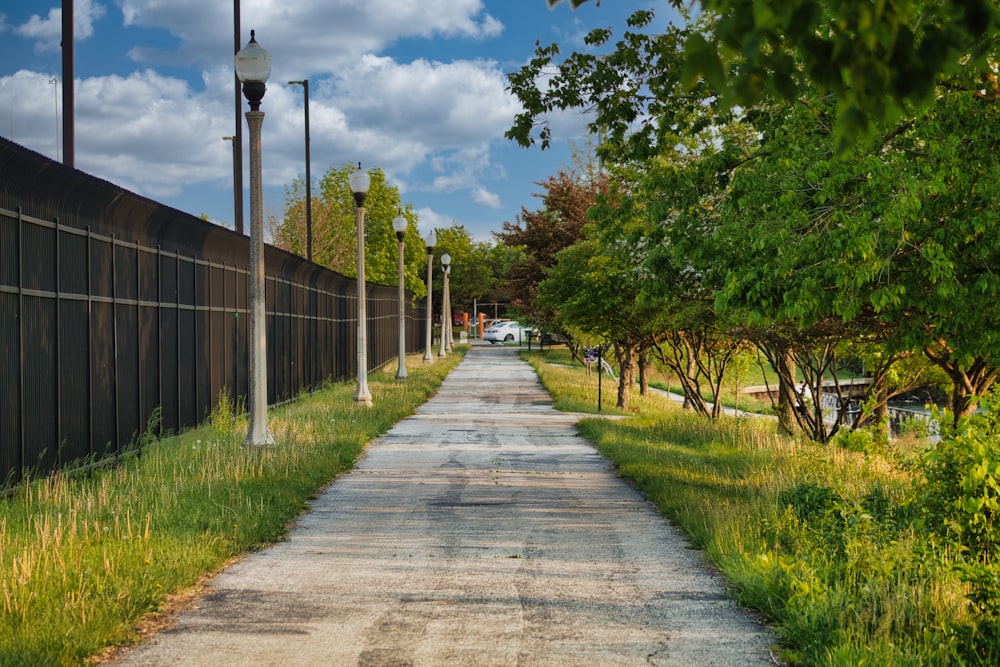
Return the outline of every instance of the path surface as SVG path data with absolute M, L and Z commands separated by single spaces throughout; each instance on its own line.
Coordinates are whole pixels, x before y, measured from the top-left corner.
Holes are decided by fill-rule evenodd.
M 555 412 L 532 369 L 509 348 L 474 347 L 434 398 L 371 445 L 357 467 L 324 490 L 292 530 L 287 541 L 248 556 L 216 577 L 195 609 L 181 613 L 175 625 L 120 658 L 123 665 L 595 665 L 770 665 L 771 634 L 753 615 L 738 608 L 723 593 L 724 583 L 638 493 L 616 477 L 607 462 L 573 431 L 577 416 Z

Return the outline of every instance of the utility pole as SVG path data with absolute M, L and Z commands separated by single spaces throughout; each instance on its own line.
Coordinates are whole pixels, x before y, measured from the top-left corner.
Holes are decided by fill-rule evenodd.
M 74 15 L 73 10 L 74 0 L 62 0 L 62 72 L 63 94 L 63 163 L 70 167 L 75 167 L 75 136 L 74 125 L 75 121 L 74 78 Z

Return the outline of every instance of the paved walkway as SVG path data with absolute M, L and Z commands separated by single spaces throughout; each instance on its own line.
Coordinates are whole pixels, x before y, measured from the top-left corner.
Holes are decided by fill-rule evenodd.
M 768 665 L 773 638 L 752 614 L 739 609 L 723 594 L 724 583 L 638 493 L 617 478 L 606 461 L 573 430 L 577 416 L 555 412 L 531 368 L 509 348 L 476 347 L 447 379 L 435 397 L 371 445 L 357 467 L 324 490 L 283 542 L 245 558 L 216 577 L 195 609 L 181 613 L 174 626 L 121 657 L 122 665 L 594 665 Z

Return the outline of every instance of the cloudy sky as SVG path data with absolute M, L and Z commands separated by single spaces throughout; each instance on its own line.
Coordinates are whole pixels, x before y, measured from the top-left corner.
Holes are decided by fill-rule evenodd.
M 241 0 L 242 45 L 252 29 L 272 58 L 272 72 L 264 100 L 263 165 L 266 211 L 279 213 L 284 202 L 284 187 L 304 174 L 304 117 L 302 88 L 285 82 L 309 78 L 312 173 L 314 184 L 328 168 L 351 162 L 380 167 L 419 213 L 421 228 L 462 224 L 481 241 L 516 217 L 522 206 L 537 209 L 536 184 L 570 163 L 564 140 L 555 150 L 522 149 L 502 138 L 519 107 L 506 91 L 506 76 L 531 58 L 536 43 L 559 43 L 564 52 L 583 49 L 582 38 L 592 27 L 614 27 L 619 34 L 632 10 L 658 6 L 661 22 L 669 20 L 664 0 L 607 0 L 572 11 L 566 2 L 549 11 L 544 0 Z M 76 78 L 76 167 L 153 199 L 231 227 L 233 223 L 231 144 L 222 138 L 234 134 L 233 3 L 228 0 L 75 0 Z M 49 157 L 61 160 L 61 0 L 0 0 L 0 134 Z M 578 117 L 562 117 L 554 128 L 558 138 L 582 141 L 583 121 Z

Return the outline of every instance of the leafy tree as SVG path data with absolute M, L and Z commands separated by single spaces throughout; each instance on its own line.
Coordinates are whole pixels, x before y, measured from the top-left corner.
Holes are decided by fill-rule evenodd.
M 750 107 L 767 94 L 794 101 L 809 83 L 836 97 L 839 112 L 836 121 L 841 150 L 874 125 L 894 119 L 906 110 L 934 100 L 937 80 L 963 70 L 973 70 L 997 93 L 996 78 L 990 71 L 989 43 L 1000 24 L 1000 11 L 993 0 L 750 0 L 699 0 L 702 13 L 719 18 L 704 36 L 696 35 L 685 44 L 685 80 L 692 85 L 703 78 L 723 92 L 731 103 Z M 672 6 L 683 11 L 687 0 L 669 0 Z M 588 0 L 569 0 L 574 8 Z M 562 0 L 547 0 L 551 7 Z
M 524 108 L 504 136 L 526 147 L 538 142 L 544 150 L 551 144 L 551 134 L 547 117 L 554 112 L 569 109 L 583 109 L 592 113 L 589 129 L 592 135 L 602 137 L 597 154 L 608 163 L 621 164 L 654 156 L 663 148 L 674 148 L 662 135 L 676 135 L 676 123 L 688 124 L 680 111 L 691 107 L 683 103 L 695 99 L 705 101 L 709 87 L 703 84 L 690 91 L 682 85 L 682 52 L 685 41 L 700 28 L 700 24 L 690 27 L 668 26 L 662 34 L 650 34 L 648 30 L 654 19 L 654 12 L 644 10 L 633 13 L 628 20 L 628 28 L 608 53 L 598 53 L 611 47 L 612 30 L 596 28 L 585 37 L 586 52 L 573 52 L 557 64 L 561 52 L 557 44 L 537 47 L 533 60 L 508 76 L 511 91 Z
M 614 349 L 620 371 L 616 406 L 621 409 L 628 409 L 630 389 L 634 381 L 634 372 L 637 352 L 649 330 L 637 302 L 641 279 L 635 270 L 637 263 L 622 252 L 614 253 L 603 247 L 596 224 L 586 227 L 584 238 L 558 252 L 555 264 L 549 268 L 547 277 L 539 284 L 538 295 L 539 307 L 554 313 L 554 322 L 565 329 L 579 332 L 594 339 L 610 342 Z
M 437 264 L 435 268 L 435 282 L 439 291 L 443 286 L 443 279 L 440 269 L 440 258 L 446 253 L 451 256 L 451 270 L 449 284 L 453 313 L 467 312 L 471 313 L 474 300 L 483 301 L 484 297 L 491 295 L 499 280 L 496 271 L 499 268 L 496 263 L 497 254 L 489 243 L 475 242 L 463 225 L 451 225 L 453 226 L 436 230 L 437 241 L 434 252 Z
M 920 349 L 949 375 L 953 384 L 952 408 L 956 420 L 967 414 L 997 377 L 1000 349 L 994 333 L 1000 325 L 996 296 L 1000 283 L 991 268 L 1000 256 L 997 240 L 1000 164 L 996 152 L 997 108 L 968 82 L 966 86 L 945 85 L 928 113 L 901 122 L 875 141 L 855 149 L 850 160 L 839 159 L 829 146 L 829 103 L 815 99 L 778 110 L 764 137 L 765 154 L 733 177 L 725 234 L 739 250 L 730 255 L 727 282 L 719 297 L 725 303 L 748 309 L 752 319 L 796 320 L 804 327 L 829 316 L 856 322 L 868 321 L 868 331 L 878 331 L 894 355 Z
M 417 216 L 410 205 L 403 207 L 398 189 L 388 184 L 380 168 L 370 169 L 371 185 L 365 201 L 365 247 L 366 279 L 371 282 L 393 285 L 398 281 L 398 245 L 391 221 L 401 213 L 408 221 L 404 250 L 404 285 L 418 298 L 426 295 L 425 277 L 426 255 L 424 243 L 417 228 Z M 356 169 L 352 164 L 331 168 L 320 178 L 317 195 L 312 197 L 313 247 L 314 262 L 350 277 L 357 276 L 356 208 L 349 183 L 349 176 Z M 272 220 L 271 236 L 276 246 L 298 254 L 304 254 L 306 245 L 305 214 L 305 184 L 297 178 L 286 191 L 284 215 L 280 222 Z
M 998 377 L 996 277 L 987 267 L 996 264 L 997 156 L 996 75 L 988 69 L 984 78 L 976 63 L 997 61 L 996 52 L 968 42 L 963 70 L 948 69 L 927 106 L 902 118 L 896 110 L 890 123 L 873 123 L 880 133 L 854 143 L 848 160 L 837 140 L 845 113 L 845 98 L 812 91 L 808 64 L 786 63 L 800 79 L 791 103 L 786 90 L 774 100 L 763 87 L 741 112 L 746 122 L 734 124 L 731 109 L 719 104 L 709 76 L 684 95 L 692 44 L 734 18 L 704 16 L 696 27 L 670 28 L 661 35 L 644 34 L 651 14 L 638 11 L 612 53 L 604 55 L 573 54 L 555 67 L 558 46 L 540 48 L 534 60 L 511 79 L 511 86 L 526 108 L 508 134 L 523 144 L 533 143 L 537 127 L 543 148 L 547 142 L 544 114 L 562 108 L 590 108 L 596 112 L 590 129 L 606 138 L 601 155 L 618 164 L 644 164 L 649 175 L 639 188 L 650 193 L 651 235 L 668 269 L 677 271 L 677 257 L 687 258 L 707 289 L 715 291 L 716 306 L 733 321 L 775 333 L 774 355 L 786 366 L 784 376 L 794 377 L 794 349 L 781 349 L 782 329 L 794 325 L 818 346 L 800 348 L 797 353 L 821 359 L 853 337 L 887 345 L 886 361 L 919 349 L 948 373 L 954 387 L 953 408 L 957 420 Z M 923 5 L 888 2 L 885 10 L 905 19 L 900 35 L 912 30 L 913 10 L 923 8 L 920 39 L 939 30 L 943 18 L 965 10 L 954 4 Z M 611 32 L 598 29 L 586 38 L 591 49 L 608 43 Z M 849 10 L 847 3 L 826 3 L 832 17 Z M 760 2 L 756 19 L 775 12 L 774 3 Z M 715 134 L 718 149 L 698 138 Z M 741 141 L 730 140 L 727 131 L 743 132 Z M 735 59 L 727 65 L 737 72 L 745 65 Z M 863 14 L 869 3 L 850 3 Z M 750 54 L 745 67 L 753 69 L 756 54 Z M 816 361 L 809 364 L 819 370 L 829 363 Z M 831 327 L 840 319 L 841 334 Z
M 545 191 L 539 195 L 544 207 L 533 212 L 523 208 L 515 223 L 505 222 L 502 231 L 495 234 L 499 244 L 520 250 L 520 258 L 510 266 L 502 296 L 516 308 L 525 318 L 540 326 L 551 326 L 554 322 L 553 311 L 539 307 L 536 296 L 539 283 L 545 278 L 547 270 L 555 264 L 557 253 L 580 239 L 583 227 L 587 221 L 587 211 L 596 201 L 598 195 L 606 190 L 606 183 L 600 173 L 594 178 L 582 178 L 575 172 L 560 171 L 558 175 L 538 184 Z

